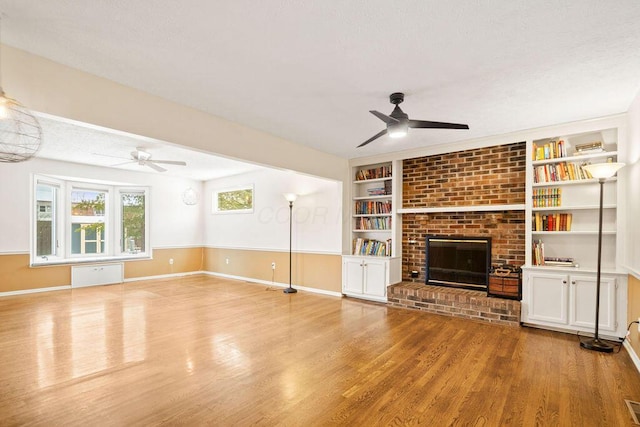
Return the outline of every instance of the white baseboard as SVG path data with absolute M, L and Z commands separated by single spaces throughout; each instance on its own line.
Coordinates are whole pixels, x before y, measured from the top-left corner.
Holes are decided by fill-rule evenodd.
M 203 271 L 194 271 L 190 272 L 173 273 L 160 275 L 149 276 L 130 278 L 124 279 L 124 283 L 139 281 L 159 279 L 180 277 L 194 275 L 203 274 L 207 273 Z
M 18 295 L 23 295 L 28 294 L 45 292 L 63 290 L 70 290 L 72 285 L 65 285 L 63 286 L 49 287 L 24 290 L 12 291 L 4 292 L 0 292 L 0 297 Z
M 261 284 L 269 286 L 273 286 L 285 288 L 290 286 L 287 284 L 245 277 L 207 271 L 202 273 L 209 275 L 226 278 Z M 295 285 L 294 288 L 298 290 L 306 291 L 307 292 L 320 294 L 338 297 L 342 297 L 342 293 L 338 292 L 325 290 Z
M 131 278 L 124 279 L 123 283 L 126 283 L 138 281 L 178 277 L 202 274 L 215 276 L 238 280 L 270 286 L 285 288 L 290 285 L 281 283 L 262 280 L 207 271 L 195 271 L 187 272 Z M 67 286 L 50 287 L 16 291 L 0 292 L 0 297 L 52 291 L 72 289 L 71 285 L 65 285 Z M 295 285 L 295 289 L 313 293 L 337 297 L 342 297 L 342 293 L 338 292 L 325 290 Z
M 627 351 L 633 362 L 639 373 L 640 371 L 640 357 L 636 353 L 631 345 L 628 340 L 625 340 L 623 345 Z

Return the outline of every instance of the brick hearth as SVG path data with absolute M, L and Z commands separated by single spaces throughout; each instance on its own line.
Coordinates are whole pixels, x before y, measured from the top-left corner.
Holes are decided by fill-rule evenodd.
M 420 310 L 437 314 L 477 320 L 487 322 L 513 326 L 519 326 L 521 306 L 520 301 L 488 297 L 485 292 L 463 289 L 434 286 L 428 286 L 422 283 L 402 282 L 388 287 L 388 303 L 393 306 Z

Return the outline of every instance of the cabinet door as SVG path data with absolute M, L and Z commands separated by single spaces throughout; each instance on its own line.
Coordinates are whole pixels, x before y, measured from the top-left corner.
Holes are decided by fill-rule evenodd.
M 364 269 L 362 260 L 345 260 L 343 268 L 344 268 L 343 291 L 346 293 L 359 294 L 363 294 L 363 279 Z
M 570 325 L 585 327 L 595 329 L 595 324 L 597 277 L 594 276 L 580 276 L 572 275 L 570 279 Z M 615 278 L 609 277 L 601 277 L 601 282 L 599 312 L 599 330 L 616 331 L 616 301 Z
M 365 270 L 364 293 L 368 295 L 383 297 L 386 297 L 386 262 L 373 260 L 365 260 Z
M 528 292 L 529 308 L 528 319 L 560 324 L 568 324 L 568 276 L 563 274 L 543 273 L 532 273 L 529 277 Z

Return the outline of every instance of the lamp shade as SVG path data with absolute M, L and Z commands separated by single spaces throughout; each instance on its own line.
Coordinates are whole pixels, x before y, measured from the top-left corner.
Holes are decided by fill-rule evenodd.
M 408 132 L 408 123 L 405 119 L 395 123 L 389 123 L 387 127 L 388 135 L 392 138 L 400 138 L 406 136 Z
M 604 179 L 609 178 L 614 176 L 618 170 L 626 165 L 623 163 L 619 163 L 605 162 L 601 163 L 591 164 L 583 166 L 583 170 L 584 169 L 596 179 Z
M 293 193 L 285 193 L 284 196 L 287 201 L 291 202 L 295 202 L 295 201 L 297 198 L 297 194 Z

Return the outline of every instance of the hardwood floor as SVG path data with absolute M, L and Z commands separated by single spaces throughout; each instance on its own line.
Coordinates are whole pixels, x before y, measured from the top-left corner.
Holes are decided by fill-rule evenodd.
M 617 354 L 600 354 L 581 349 L 575 336 L 533 329 L 498 326 L 358 301 L 306 293 L 284 294 L 281 289 L 205 276 L 187 277 L 0 298 L 0 426 L 11 425 L 261 425 L 316 426 L 320 425 L 533 426 L 632 426 L 624 399 L 640 400 L 640 376 L 625 350 Z

